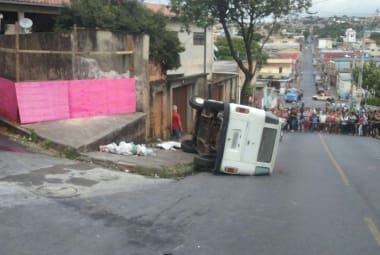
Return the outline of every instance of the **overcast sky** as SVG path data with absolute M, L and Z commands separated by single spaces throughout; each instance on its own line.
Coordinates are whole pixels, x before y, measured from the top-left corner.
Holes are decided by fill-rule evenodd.
M 313 5 L 310 11 L 315 12 L 319 12 L 315 15 L 322 16 L 340 16 L 344 15 L 353 16 L 372 16 L 376 15 L 376 9 L 380 9 L 380 0 L 313 0 Z
M 321 16 L 340 16 L 344 15 L 353 16 L 374 16 L 376 13 L 376 9 L 380 9 L 380 0 L 313 0 L 313 7 L 309 10 L 312 12 L 319 12 L 314 15 Z M 156 3 L 167 4 L 171 1 L 167 0 L 145 0 L 145 2 L 151 2 Z

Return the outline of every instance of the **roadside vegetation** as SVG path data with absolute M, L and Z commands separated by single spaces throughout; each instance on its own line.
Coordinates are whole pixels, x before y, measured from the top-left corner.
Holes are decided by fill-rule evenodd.
M 218 50 L 217 55 L 218 60 L 233 60 L 233 57 L 229 48 L 228 42 L 226 37 L 220 37 L 216 43 L 216 46 Z M 261 66 L 266 61 L 267 57 L 267 55 L 262 52 L 260 52 L 260 46 L 258 42 L 262 37 L 261 35 L 257 34 L 256 35 L 256 40 L 252 42 L 251 47 L 253 50 L 256 61 L 256 65 L 257 64 Z M 244 48 L 245 47 L 243 38 L 241 37 L 234 37 L 230 40 L 232 40 L 233 47 L 236 49 L 237 53 L 242 60 L 247 60 L 247 57 L 246 52 Z
M 375 41 L 377 45 L 380 45 L 380 33 L 376 32 L 375 33 L 371 33 L 370 38 L 371 39 Z
M 361 103 L 364 104 L 375 106 L 379 106 L 380 108 L 380 97 L 370 97 L 368 98 Z
M 319 26 L 314 26 L 313 28 L 313 32 L 314 34 L 319 36 L 319 38 L 330 38 L 338 42 L 342 42 L 343 41 L 342 37 L 344 36 L 347 29 L 353 27 L 353 24 L 347 23 L 331 23 L 333 24 L 329 24 L 322 28 L 317 27 Z
M 376 62 L 372 61 L 368 64 L 363 65 L 363 74 L 362 87 L 369 92 L 368 98 L 366 99 L 366 103 L 370 105 L 380 106 L 380 67 L 376 66 Z M 359 76 L 360 68 L 359 67 L 355 67 L 352 71 L 352 77 L 354 81 L 357 81 Z

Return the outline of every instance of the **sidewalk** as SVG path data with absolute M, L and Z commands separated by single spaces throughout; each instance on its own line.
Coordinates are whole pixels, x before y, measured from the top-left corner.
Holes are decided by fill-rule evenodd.
M 181 149 L 171 150 L 166 150 L 156 147 L 151 147 L 157 156 L 128 156 L 99 151 L 99 145 L 105 145 L 113 142 L 118 143 L 122 141 L 131 142 L 138 144 L 143 143 L 140 137 L 140 132 L 145 129 L 145 116 L 143 117 L 140 112 L 136 114 L 120 115 L 63 120 L 24 125 L 19 125 L 12 123 L 0 118 L 0 126 L 4 126 L 21 136 L 25 137 L 29 137 L 34 140 L 38 140 L 43 144 L 47 144 L 52 148 L 59 152 L 70 152 L 76 156 L 75 159 L 94 163 L 108 168 L 155 177 L 165 178 L 180 177 L 192 174 L 193 170 L 192 164 L 194 154 L 184 153 Z M 138 137 L 135 141 L 131 139 L 133 133 L 133 137 Z

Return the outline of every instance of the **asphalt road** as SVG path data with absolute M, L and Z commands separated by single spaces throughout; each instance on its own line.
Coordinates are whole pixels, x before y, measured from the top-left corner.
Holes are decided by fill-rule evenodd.
M 0 140 L 0 202 L 0 255 L 79 255 L 138 255 L 160 255 L 164 254 L 181 255 L 229 255 L 233 254 L 288 255 L 369 255 L 380 254 L 380 141 L 373 138 L 313 133 L 286 133 L 280 146 L 277 160 L 273 175 L 258 177 L 228 176 L 215 176 L 209 173 L 202 173 L 180 180 L 153 179 L 101 168 L 95 165 L 27 153 L 18 149 L 8 141 Z M 312 76 L 311 58 L 306 57 L 304 61 L 305 69 L 302 79 L 302 86 L 307 97 L 315 88 L 310 84 Z
M 0 134 L 0 151 L 5 151 L 22 152 L 27 152 L 27 149 L 23 146 L 11 140 L 6 136 Z
M 367 254 L 380 254 L 380 184 L 380 141 L 372 138 L 311 133 L 286 133 L 280 147 L 273 175 L 260 177 L 224 176 L 215 176 L 209 173 L 202 173 L 180 180 L 151 179 L 125 173 L 111 171 L 92 165 L 34 154 L 0 151 L 0 255 L 25 254 L 88 255 L 123 254 L 206 254 L 263 254 L 315 255 L 326 254 L 348 255 Z
M 304 90 L 304 95 L 302 99 L 307 107 L 311 107 L 316 108 L 325 109 L 326 105 L 326 101 L 316 101 L 312 99 L 312 96 L 316 94 L 315 78 L 314 75 L 316 70 L 313 65 L 313 48 L 312 44 L 308 44 L 303 48 L 301 64 L 300 69 L 301 67 L 300 86 Z M 336 94 L 335 88 L 330 88 L 329 93 Z

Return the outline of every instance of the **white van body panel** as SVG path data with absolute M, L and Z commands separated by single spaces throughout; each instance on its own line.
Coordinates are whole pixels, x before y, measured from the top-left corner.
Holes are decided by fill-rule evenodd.
M 249 175 L 257 174 L 257 169 L 267 169 L 269 174 L 273 172 L 281 130 L 281 124 L 271 124 L 265 122 L 266 114 L 264 110 L 251 107 L 233 104 L 230 104 L 230 114 L 223 156 L 220 169 L 221 172 L 226 172 L 225 168 L 233 168 L 237 169 L 236 174 Z M 262 141 L 263 134 L 265 127 L 271 133 L 275 133 L 275 137 L 271 137 L 270 139 L 275 139 L 273 150 L 270 150 L 271 158 L 268 162 L 259 162 L 256 155 L 259 155 L 259 152 Z M 235 110 L 239 107 L 248 109 L 249 113 L 242 113 Z

